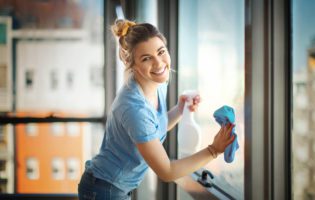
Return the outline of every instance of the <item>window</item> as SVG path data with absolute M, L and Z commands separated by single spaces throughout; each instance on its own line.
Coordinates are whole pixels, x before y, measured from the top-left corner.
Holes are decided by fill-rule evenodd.
M 314 1 L 304 1 L 292 0 L 291 16 L 292 24 L 292 58 L 292 115 L 293 119 L 292 134 L 292 149 L 291 153 L 292 165 L 292 183 L 293 199 L 315 199 L 315 192 L 314 188 L 315 184 L 315 167 L 314 163 L 315 159 L 315 140 L 314 136 L 315 130 L 314 122 L 315 122 L 314 112 L 315 90 L 314 86 L 315 78 L 315 69 L 314 65 L 315 55 L 315 24 L 313 18 L 315 3 Z
M 30 157 L 26 159 L 26 167 L 25 172 L 27 173 L 23 176 L 25 176 L 29 179 L 31 180 L 35 180 L 39 179 L 39 173 L 40 175 L 39 168 L 39 164 L 38 159 Z M 22 187 L 24 186 L 19 186 Z
M 32 0 L 28 1 L 0 1 L 0 116 L 9 123 L 1 124 L 0 193 L 5 194 L 36 194 L 40 193 L 55 194 L 76 194 L 80 176 L 83 172 L 85 161 L 97 153 L 103 134 L 103 127 L 105 104 L 104 69 L 104 45 L 103 41 L 104 29 L 104 0 L 89 1 L 83 0 L 77 1 Z
M 236 116 L 236 132 L 238 136 L 239 149 L 236 151 L 235 160 L 231 163 L 226 163 L 222 155 L 217 159 L 209 163 L 205 168 L 214 174 L 214 183 L 231 196 L 237 199 L 244 199 L 244 1 L 233 1 L 229 0 L 217 1 L 208 0 L 202 1 L 179 0 L 179 47 L 178 70 L 179 94 L 191 89 L 199 91 L 202 99 L 200 107 L 195 116 L 197 122 L 200 126 L 201 130 L 201 144 L 198 148 L 204 148 L 212 142 L 215 135 L 221 127 L 215 121 L 213 114 L 215 110 L 224 105 L 228 105 L 234 108 Z M 179 146 L 179 154 L 183 147 Z M 182 193 L 182 199 L 185 199 Z

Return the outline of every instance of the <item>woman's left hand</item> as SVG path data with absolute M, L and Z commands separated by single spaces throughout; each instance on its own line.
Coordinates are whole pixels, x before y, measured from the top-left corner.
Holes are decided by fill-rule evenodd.
M 177 105 L 179 110 L 180 114 L 182 114 L 184 109 L 185 103 L 185 102 L 189 102 L 188 101 L 189 96 L 187 95 L 180 95 Z M 194 103 L 188 107 L 191 112 L 195 112 L 198 108 L 200 101 L 201 103 L 201 99 L 200 95 L 196 95 L 195 97 L 194 95 L 192 102 Z

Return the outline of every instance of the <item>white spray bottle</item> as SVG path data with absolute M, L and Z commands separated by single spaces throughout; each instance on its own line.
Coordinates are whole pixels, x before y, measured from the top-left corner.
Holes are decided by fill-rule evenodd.
M 183 94 L 188 96 L 188 101 L 185 102 L 182 118 L 179 123 L 178 134 L 178 144 L 179 156 L 180 158 L 185 157 L 194 153 L 198 151 L 201 143 L 201 130 L 199 126 L 196 122 L 194 118 L 194 113 L 189 110 L 189 106 L 193 104 L 193 99 L 197 94 L 198 96 L 198 92 L 193 90 L 188 90 L 183 92 Z

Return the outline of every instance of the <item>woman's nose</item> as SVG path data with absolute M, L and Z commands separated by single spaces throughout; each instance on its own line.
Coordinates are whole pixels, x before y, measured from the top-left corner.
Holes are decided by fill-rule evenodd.
M 163 62 L 162 58 L 158 57 L 155 57 L 154 60 L 154 67 L 160 67 L 161 66 Z

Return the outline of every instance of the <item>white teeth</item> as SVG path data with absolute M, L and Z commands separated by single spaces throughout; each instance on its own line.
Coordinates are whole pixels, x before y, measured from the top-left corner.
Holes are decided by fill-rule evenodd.
M 165 68 L 166 67 L 162 68 L 158 71 L 153 72 L 153 73 L 158 74 L 160 74 L 164 72 Z

